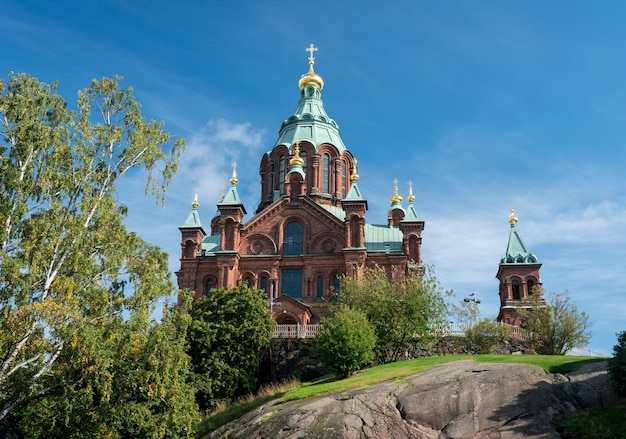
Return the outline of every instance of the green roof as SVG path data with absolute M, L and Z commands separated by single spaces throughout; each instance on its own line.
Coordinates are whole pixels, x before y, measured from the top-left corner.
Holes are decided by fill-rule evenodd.
M 201 250 L 205 255 L 209 254 L 213 254 L 220 250 L 221 235 L 222 234 L 219 233 L 205 237 L 203 241 L 201 246 Z
M 225 195 L 224 197 L 218 205 L 233 205 L 242 204 L 236 188 L 236 184 L 231 184 L 231 186 L 228 191 Z
M 346 196 L 343 200 L 348 201 L 361 201 L 365 200 L 362 195 L 359 188 L 358 189 L 357 181 L 353 181 L 353 182 Z
M 328 211 L 342 221 L 345 221 L 345 212 L 342 208 L 335 206 L 318 203 L 318 205 Z
M 184 222 L 180 227 L 183 228 L 191 228 L 202 227 L 201 224 L 200 217 L 198 212 L 197 207 L 193 207 L 192 210 Z
M 297 107 L 292 116 L 283 122 L 279 131 L 279 136 L 274 145 L 274 148 L 280 145 L 292 145 L 298 140 L 311 142 L 317 149 L 321 144 L 328 143 L 333 145 L 337 148 L 340 155 L 347 150 L 341 138 L 337 123 L 326 114 L 321 97 L 321 90 L 316 86 L 312 84 L 307 84 L 301 91 L 301 96 Z
M 412 201 L 410 201 L 407 210 L 406 214 L 404 218 L 401 222 L 412 221 L 419 221 L 420 219 L 419 215 L 416 210 Z
M 506 253 L 501 259 L 501 263 L 506 264 L 533 264 L 538 263 L 537 257 L 533 254 L 529 252 L 522 239 L 517 228 L 516 222 L 511 223 L 511 228 Z
M 398 227 L 393 227 L 385 225 L 364 224 L 365 242 L 365 246 L 368 251 L 378 251 L 403 252 L 403 236 Z

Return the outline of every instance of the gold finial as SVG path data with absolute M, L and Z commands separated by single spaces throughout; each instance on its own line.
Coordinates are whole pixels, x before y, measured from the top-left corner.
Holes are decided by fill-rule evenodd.
M 324 83 L 322 78 L 314 72 L 314 68 L 315 58 L 312 54 L 319 49 L 311 43 L 309 47 L 304 50 L 309 52 L 309 71 L 301 77 L 299 81 L 299 86 L 302 90 L 306 84 L 313 84 L 317 86 L 321 90 L 323 87 Z
M 415 201 L 415 197 L 412 190 L 413 183 L 410 179 L 408 182 L 409 188 L 409 194 L 407 198 L 407 199 L 410 203 Z
M 354 161 L 354 165 L 352 171 L 352 173 L 350 179 L 354 182 L 359 180 L 359 176 L 357 172 L 357 161 L 356 158 Z
M 192 208 L 196 209 L 199 205 L 198 198 L 198 187 L 196 187 L 195 190 L 195 194 L 194 199 L 192 203 Z
M 402 198 L 399 194 L 398 192 L 398 188 L 397 183 L 398 185 L 398 180 L 396 179 L 393 180 L 394 186 L 394 193 L 390 200 L 392 204 L 397 203 L 401 203 L 403 199 Z
M 238 184 L 238 178 L 237 180 L 236 170 L 237 164 L 235 161 L 233 164 L 233 172 L 230 181 L 231 184 L 234 185 Z
M 300 141 L 296 139 L 294 146 L 293 151 L 293 156 L 290 161 L 290 166 L 296 165 L 300 165 L 300 166 L 304 165 L 304 160 L 300 157 L 299 152 L 300 154 L 300 146 L 299 148 Z
M 510 214 L 508 219 L 508 223 L 512 225 L 517 223 L 518 222 L 518 218 L 515 216 L 514 212 L 514 208 L 512 207 L 510 209 Z M 511 207 L 512 205 L 512 203 L 511 202 Z
M 222 186 L 221 189 L 221 201 L 223 201 L 225 196 L 225 194 L 226 186 Z

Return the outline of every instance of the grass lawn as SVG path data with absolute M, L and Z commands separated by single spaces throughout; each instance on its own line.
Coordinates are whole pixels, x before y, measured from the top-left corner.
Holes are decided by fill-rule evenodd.
M 358 372 L 351 377 L 341 380 L 328 379 L 312 382 L 301 383 L 290 389 L 282 389 L 273 395 L 265 395 L 256 399 L 249 399 L 243 404 L 235 405 L 210 415 L 202 422 L 198 429 L 201 436 L 239 417 L 246 412 L 272 400 L 274 404 L 311 397 L 340 392 L 352 389 L 363 388 L 385 381 L 398 380 L 411 375 L 431 369 L 435 365 L 458 360 L 471 360 L 477 363 L 511 363 L 536 365 L 552 373 L 566 373 L 577 369 L 585 364 L 604 360 L 604 358 L 593 357 L 526 355 L 451 355 L 447 356 L 437 356 L 414 359 L 372 367 Z

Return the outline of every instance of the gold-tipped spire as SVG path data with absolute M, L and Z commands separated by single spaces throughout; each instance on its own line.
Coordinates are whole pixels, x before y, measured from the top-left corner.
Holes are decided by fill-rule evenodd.
M 320 90 L 323 88 L 324 82 L 322 78 L 314 72 L 314 68 L 313 68 L 315 60 L 313 53 L 319 49 L 311 43 L 309 47 L 304 50 L 309 52 L 309 71 L 301 77 L 299 81 L 299 85 L 300 89 L 303 89 L 305 85 L 310 84 L 316 85 Z
M 510 214 L 508 218 L 508 223 L 511 224 L 515 224 L 518 222 L 518 218 L 515 216 L 513 207 L 511 207 L 510 210 Z
M 403 199 L 399 194 L 398 192 L 398 188 L 397 183 L 398 185 L 398 180 L 396 179 L 393 180 L 394 184 L 394 193 L 390 200 L 392 204 L 397 203 L 401 203 Z
M 296 140 L 293 150 L 293 156 L 290 160 L 290 164 L 291 166 L 298 165 L 302 166 L 304 165 L 304 161 L 299 154 L 300 154 L 300 150 L 299 146 L 300 142 L 299 140 Z
M 409 187 L 409 194 L 407 198 L 408 202 L 412 203 L 415 199 L 415 197 L 412 190 L 413 183 L 410 179 L 408 183 Z
M 199 205 L 198 198 L 198 187 L 196 187 L 195 190 L 195 194 L 194 199 L 192 203 L 192 208 L 196 209 Z
M 238 184 L 238 180 L 236 172 L 237 163 L 235 161 L 233 164 L 233 172 L 230 181 L 231 184 L 234 185 Z
M 357 161 L 355 158 L 354 163 L 354 165 L 352 169 L 351 178 L 350 176 L 351 181 L 355 182 L 359 180 L 359 176 L 357 170 Z
M 223 201 L 225 197 L 226 186 L 222 186 L 221 189 L 221 201 Z

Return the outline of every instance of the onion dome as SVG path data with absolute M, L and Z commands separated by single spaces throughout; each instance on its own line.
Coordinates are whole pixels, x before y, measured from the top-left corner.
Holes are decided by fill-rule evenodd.
M 394 179 L 394 193 L 390 199 L 390 200 L 393 206 L 393 204 L 398 204 L 402 203 L 403 199 L 399 194 L 398 192 L 398 188 L 397 183 L 398 183 L 397 179 Z
M 312 84 L 316 86 L 321 90 L 323 88 L 324 82 L 322 78 L 314 72 L 314 67 L 313 69 L 315 59 L 313 53 L 319 49 L 314 46 L 311 42 L 309 47 L 306 49 L 304 49 L 310 53 L 309 58 L 309 71 L 301 77 L 298 84 L 300 89 L 304 89 L 307 84 Z
M 518 222 L 518 218 L 515 216 L 513 207 L 510 210 L 510 214 L 508 219 L 508 223 L 512 225 L 517 223 Z
M 302 166 L 304 165 L 304 161 L 300 155 L 299 156 L 300 150 L 299 145 L 300 141 L 298 139 L 295 143 L 294 150 L 294 154 L 289 163 L 290 163 L 291 166 L 297 165 Z

